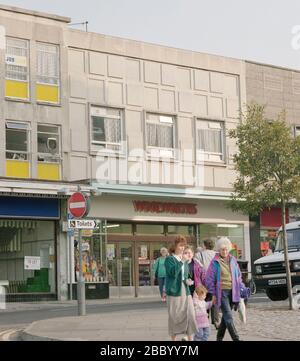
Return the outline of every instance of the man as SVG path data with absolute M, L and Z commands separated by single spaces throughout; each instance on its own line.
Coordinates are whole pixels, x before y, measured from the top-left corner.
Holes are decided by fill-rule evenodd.
M 214 257 L 216 253 L 214 250 L 215 244 L 214 240 L 210 238 L 208 239 L 203 240 L 204 248 L 195 254 L 195 258 L 197 258 L 204 268 L 204 269 L 206 272 L 211 261 Z

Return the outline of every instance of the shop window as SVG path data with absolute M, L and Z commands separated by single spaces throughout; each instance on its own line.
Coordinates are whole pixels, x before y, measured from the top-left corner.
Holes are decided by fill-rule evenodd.
M 148 113 L 146 115 L 146 133 L 147 151 L 151 156 L 158 157 L 171 157 L 171 158 L 175 156 L 175 120 L 174 116 Z
M 121 151 L 122 149 L 123 130 L 122 121 L 122 111 L 118 109 L 91 106 L 91 138 L 93 150 L 105 149 L 111 151 Z
M 224 127 L 223 122 L 203 120 L 196 120 L 196 140 L 197 156 L 197 160 L 202 160 L 206 161 L 217 162 L 224 161 Z
M 105 243 L 103 237 L 99 234 L 99 230 L 83 230 L 81 236 L 83 255 L 82 264 L 83 262 L 83 276 L 86 282 L 99 282 L 103 280 L 104 274 L 103 260 L 104 254 L 104 247 Z M 78 237 L 78 233 L 75 236 L 74 248 L 75 264 L 75 281 L 79 280 L 78 279 L 79 273 L 79 258 Z
M 136 233 L 139 234 L 155 234 L 160 235 L 164 234 L 164 225 L 143 224 L 142 224 L 137 224 L 136 227 Z
M 48 44 L 42 43 L 37 43 L 37 72 L 36 95 L 37 101 L 53 103 L 59 103 L 59 88 L 60 84 L 59 77 L 59 47 L 55 45 Z
M 106 228 L 108 234 L 115 234 L 113 233 L 120 234 L 132 234 L 132 225 L 130 224 L 120 224 L 116 222 L 117 223 L 108 223 L 106 227 L 105 225 L 104 228 Z
M 200 239 L 202 240 L 206 238 L 214 238 L 216 239 L 223 236 L 228 237 L 231 241 L 233 246 L 233 250 L 231 252 L 235 257 L 240 258 L 245 258 L 244 232 L 244 228 L 243 225 L 235 224 L 200 224 Z
M 55 243 L 55 222 L 51 221 L 11 220 L 6 220 L 2 219 L 0 222 L 0 269 L 1 279 L 9 280 L 8 293 L 10 295 L 23 293 L 24 295 L 32 293 L 55 293 L 56 289 L 55 268 L 56 268 Z
M 190 235 L 194 235 L 194 226 L 188 225 L 189 226 L 181 225 L 168 225 L 168 234 L 173 234 Z
M 25 40 L 14 38 L 7 37 L 6 42 L 5 67 L 5 96 L 8 97 L 29 100 L 29 42 Z
M 28 139 L 29 135 L 28 124 L 24 123 L 12 122 L 6 122 L 6 176 L 10 177 L 29 178 L 29 164 Z
M 38 159 L 38 179 L 60 180 L 60 165 L 61 161 L 60 148 L 60 131 L 59 127 L 55 126 L 43 125 L 38 125 L 37 131 Z

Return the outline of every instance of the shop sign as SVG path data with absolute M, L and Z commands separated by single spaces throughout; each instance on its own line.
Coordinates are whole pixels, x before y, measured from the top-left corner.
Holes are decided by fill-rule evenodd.
M 92 237 L 93 235 L 93 230 L 91 229 L 83 229 L 81 235 L 84 237 Z
M 113 260 L 115 257 L 115 245 L 113 244 L 107 244 L 106 249 L 106 255 L 108 260 Z
M 82 251 L 89 251 L 90 249 L 90 244 L 88 242 L 84 242 L 83 244 L 82 242 Z
M 152 201 L 133 201 L 134 208 L 136 212 L 141 212 L 160 213 L 183 214 L 197 214 L 198 210 L 197 209 L 197 204 L 187 203 L 164 202 Z
M 143 259 L 147 259 L 148 258 L 147 255 L 148 251 L 147 253 L 148 249 L 147 246 L 141 246 L 141 257 L 139 258 Z
M 98 223 L 94 220 L 68 220 L 68 225 L 69 229 L 94 229 L 97 227 Z
M 143 259 L 139 258 L 138 263 L 141 265 L 149 265 L 150 264 L 150 260 L 146 259 Z
M 27 58 L 23 56 L 9 55 L 8 53 L 5 58 L 5 60 L 6 64 L 11 65 L 26 67 L 27 65 Z
M 30 256 L 25 256 L 24 259 L 24 269 L 27 270 L 40 270 L 40 257 Z

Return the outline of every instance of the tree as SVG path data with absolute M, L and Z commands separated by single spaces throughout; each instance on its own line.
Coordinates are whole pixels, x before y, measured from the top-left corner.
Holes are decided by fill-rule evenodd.
M 282 231 L 284 246 L 284 255 L 287 278 L 287 285 L 290 309 L 293 309 L 291 279 L 288 255 L 288 249 L 286 229 L 286 207 L 289 203 L 293 203 L 300 199 L 300 136 L 294 137 L 293 133 L 285 120 L 285 111 L 278 115 L 276 120 L 265 119 L 264 107 L 254 103 L 246 105 L 246 111 L 242 116 L 242 122 L 238 125 L 236 129 L 229 131 L 229 136 L 237 141 L 238 153 L 234 155 L 234 164 L 238 174 L 236 180 L 233 185 L 234 189 L 230 203 L 230 207 L 235 211 L 241 211 L 246 214 L 255 215 L 259 214 L 264 208 L 269 208 L 280 205 L 282 212 Z

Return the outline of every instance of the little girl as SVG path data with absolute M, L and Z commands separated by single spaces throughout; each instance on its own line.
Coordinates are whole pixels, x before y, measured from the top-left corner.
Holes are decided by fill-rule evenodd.
M 205 300 L 207 293 L 207 289 L 202 285 L 198 285 L 195 290 L 193 298 L 194 307 L 195 311 L 196 319 L 198 330 L 194 336 L 194 341 L 208 341 L 210 333 L 209 321 L 208 316 L 207 310 L 212 307 L 212 302 L 206 302 Z

